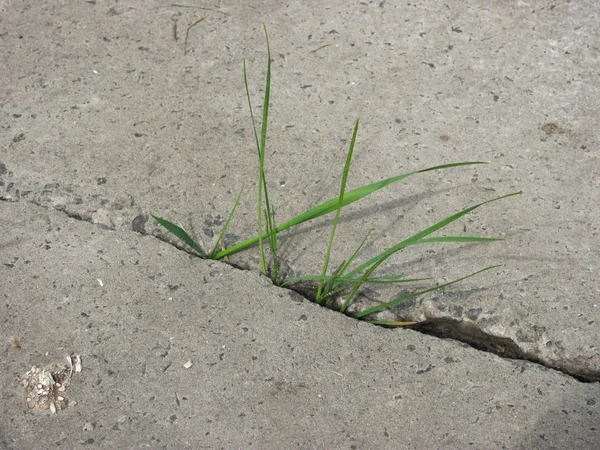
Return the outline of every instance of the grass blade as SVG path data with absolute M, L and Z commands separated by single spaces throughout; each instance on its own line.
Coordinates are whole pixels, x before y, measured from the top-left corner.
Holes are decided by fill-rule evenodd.
M 203 251 L 199 244 L 196 243 L 187 233 L 184 229 L 178 226 L 173 223 L 159 217 L 152 215 L 153 218 L 162 226 L 177 237 L 187 245 L 195 251 L 203 258 L 208 258 L 207 254 Z
M 259 161 L 258 205 L 257 219 L 258 227 L 258 238 L 262 270 L 265 275 L 267 274 L 267 268 L 266 259 L 264 253 L 263 239 L 273 234 L 273 229 L 272 210 L 269 201 L 266 180 L 264 170 L 264 158 L 265 154 L 269 104 L 270 94 L 271 60 L 270 49 L 266 27 L 263 25 L 267 42 L 268 60 L 265 93 L 263 105 L 263 110 L 260 141 L 259 140 L 249 91 L 246 64 L 244 59 L 244 81 L 254 134 Z M 267 234 L 263 234 L 262 218 L 263 212 L 263 191 L 264 191 L 266 210 Z M 224 254 L 221 252 L 215 255 L 215 259 L 220 259 L 232 253 Z M 274 247 L 271 239 L 270 244 L 271 252 L 276 251 L 276 241 Z M 273 254 L 273 260 L 276 261 L 276 254 Z
M 260 238 L 255 242 L 259 241 L 259 246 L 261 258 L 262 270 L 265 275 L 267 270 L 264 255 L 262 236 L 262 184 L 260 181 L 260 170 L 259 172 L 258 202 L 258 231 Z M 244 80 L 248 104 L 250 112 L 253 131 L 254 133 L 255 141 L 260 161 L 260 147 L 253 110 L 251 102 L 247 76 L 246 61 L 244 60 L 243 68 Z M 225 254 L 223 251 L 214 256 L 214 259 L 220 259 L 227 256 L 233 252 Z
M 352 316 L 357 319 L 380 311 L 407 301 L 422 295 L 457 283 L 481 273 L 501 266 L 503 265 L 495 265 L 480 270 L 468 275 L 444 284 L 432 287 L 416 293 L 404 296 L 386 303 L 381 304 L 364 310 Z
M 442 220 L 428 228 L 416 234 L 385 251 L 349 272 L 349 276 L 353 275 L 375 264 L 379 264 L 393 254 L 406 247 L 422 243 L 441 242 L 469 242 L 495 240 L 492 238 L 456 237 L 443 237 L 423 239 L 426 236 L 448 225 L 474 210 L 486 204 L 497 201 L 502 199 L 521 194 L 523 192 L 519 191 L 494 198 L 469 207 Z
M 447 236 L 443 237 L 439 237 L 427 238 L 419 239 L 415 244 L 440 243 L 446 243 L 450 242 L 457 243 L 480 242 L 491 241 L 503 241 L 503 238 L 493 238 L 479 237 L 457 236 Z
M 376 320 L 367 320 L 365 321 L 372 324 L 379 325 L 389 327 L 400 327 L 414 325 L 418 323 L 419 322 L 409 321 L 398 321 Z
M 345 165 L 343 171 L 339 197 L 338 198 L 338 204 L 331 232 L 328 246 L 322 271 L 322 276 L 326 276 L 336 230 L 343 204 L 344 195 L 346 188 L 347 180 L 352 158 L 357 135 L 359 124 L 359 120 L 357 120 L 354 129 Z M 317 302 L 320 303 L 324 282 L 325 281 L 321 280 L 316 294 Z M 340 266 L 339 268 L 340 274 L 343 270 L 344 266 Z
M 222 239 L 227 229 L 236 209 L 241 197 L 244 187 L 243 185 L 236 199 L 233 207 L 223 227 L 213 248 L 211 251 L 210 256 L 212 258 Z
M 281 286 L 293 285 L 295 283 L 302 281 L 319 281 L 323 280 L 328 281 L 339 280 L 339 284 L 348 283 L 363 282 L 373 284 L 379 284 L 402 283 L 415 282 L 431 280 L 431 277 L 423 278 L 404 278 L 404 274 L 372 277 L 366 278 L 355 278 L 344 276 L 338 276 L 334 275 L 325 275 L 303 276 L 291 278 L 285 281 Z
M 263 24 L 266 39 L 268 60 L 265 91 L 263 107 L 263 112 L 261 134 L 261 139 L 259 153 L 260 178 L 259 183 L 262 184 L 262 189 L 264 193 L 265 205 L 265 216 L 267 233 L 269 245 L 271 252 L 273 268 L 273 272 L 272 276 L 275 284 L 279 284 L 279 274 L 277 256 L 277 234 L 275 231 L 275 212 L 269 200 L 268 191 L 265 173 L 265 157 L 268 119 L 270 98 L 271 72 L 271 57 L 270 46 L 266 26 Z
M 273 280 L 276 285 L 280 285 L 279 266 L 277 255 L 277 238 L 276 233 L 271 232 L 275 226 L 275 212 L 273 209 L 269 215 L 265 209 L 265 218 L 267 226 L 267 237 L 272 257 L 272 273 L 270 274 Z

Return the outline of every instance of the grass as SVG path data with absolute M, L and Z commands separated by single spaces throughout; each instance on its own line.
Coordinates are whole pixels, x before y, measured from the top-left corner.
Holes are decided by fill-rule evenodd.
M 243 191 L 242 187 L 226 220 L 215 244 L 210 252 L 206 252 L 182 227 L 154 215 L 156 221 L 197 253 L 200 257 L 219 260 L 258 244 L 262 272 L 280 286 L 291 286 L 303 282 L 313 282 L 317 285 L 314 299 L 318 304 L 333 308 L 335 298 L 341 296 L 344 302 L 337 308 L 345 314 L 362 287 L 367 284 L 423 282 L 431 278 L 406 278 L 404 274 L 375 276 L 375 272 L 389 257 L 410 246 L 423 244 L 484 242 L 502 240 L 496 238 L 461 236 L 429 237 L 434 233 L 476 209 L 493 202 L 521 194 L 521 192 L 514 192 L 487 200 L 464 209 L 411 236 L 359 265 L 353 266 L 359 253 L 373 230 L 369 231 L 354 253 L 345 261 L 333 270 L 329 269 L 331 254 L 342 209 L 346 206 L 362 199 L 379 190 L 408 177 L 430 171 L 435 171 L 470 165 L 487 164 L 479 161 L 459 162 L 431 167 L 395 176 L 348 191 L 346 187 L 359 127 L 359 119 L 355 123 L 349 148 L 342 174 L 342 179 L 338 195 L 280 225 L 276 225 L 274 208 L 269 199 L 267 178 L 265 172 L 265 161 L 271 80 L 271 55 L 267 32 L 265 27 L 268 58 L 265 90 L 260 131 L 259 135 L 251 100 L 246 65 L 244 60 L 243 74 L 259 163 L 259 173 L 257 215 L 257 236 L 227 248 L 221 248 L 222 239 L 238 205 Z M 277 251 L 277 237 L 279 233 L 300 224 L 336 212 L 320 275 L 303 276 L 283 280 L 280 273 Z M 446 283 L 437 285 L 366 309 L 354 314 L 355 318 L 364 320 L 381 311 L 425 294 L 457 283 L 486 271 L 499 267 L 495 264 Z M 413 322 L 369 320 L 374 323 L 390 326 L 402 326 Z

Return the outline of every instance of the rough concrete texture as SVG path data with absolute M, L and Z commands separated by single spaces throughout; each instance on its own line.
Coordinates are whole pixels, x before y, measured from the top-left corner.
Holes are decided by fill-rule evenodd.
M 579 382 L 545 366 L 587 381 L 600 381 L 598 243 L 600 173 L 598 122 L 599 5 L 595 2 L 353 2 L 206 2 L 186 8 L 161 2 L 5 2 L 0 10 L 1 101 L 0 158 L 3 186 L 1 212 L 3 381 L 0 443 L 8 448 L 86 447 L 253 447 L 458 448 L 598 448 L 598 384 Z M 440 283 L 500 262 L 504 266 L 397 309 L 395 315 L 419 321 L 419 331 L 461 340 L 481 350 L 535 362 L 514 361 L 409 330 L 384 330 L 322 309 L 259 277 L 256 248 L 230 259 L 246 271 L 193 258 L 155 237 L 176 243 L 150 219 L 152 213 L 181 223 L 207 249 L 213 244 L 242 184 L 246 188 L 225 242 L 232 243 L 255 235 L 257 163 L 242 76 L 242 62 L 246 58 L 253 103 L 260 110 L 266 62 L 263 22 L 269 30 L 273 61 L 267 172 L 280 223 L 336 194 L 354 120 L 361 122 L 349 188 L 433 165 L 466 160 L 491 163 L 412 177 L 348 208 L 342 215 L 332 265 L 348 257 L 373 227 L 362 261 L 465 206 L 521 189 L 524 195 L 485 206 L 445 232 L 507 239 L 486 245 L 421 246 L 393 257 L 380 273 L 432 276 Z M 53 417 L 25 414 L 15 378 L 34 365 L 50 364 L 72 351 L 82 354 L 84 371 L 73 379 L 70 397 L 78 402 Z M 322 219 L 281 235 L 281 261 L 288 276 L 319 272 L 332 219 Z M 366 294 L 377 302 L 395 298 L 401 291 L 376 288 Z M 14 335 L 22 341 L 20 351 L 10 341 Z M 186 27 L 205 16 L 186 36 Z

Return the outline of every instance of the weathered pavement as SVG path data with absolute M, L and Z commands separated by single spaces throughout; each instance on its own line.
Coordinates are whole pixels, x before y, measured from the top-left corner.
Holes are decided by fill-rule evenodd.
M 478 3 L 413 5 L 391 2 L 323 7 L 307 2 L 282 6 L 272 1 L 253 7 L 218 1 L 207 10 L 142 3 L 24 4 L 14 2 L 1 9 L 0 34 L 3 66 L 1 153 L 4 202 L 0 202 L 0 285 L 3 298 L 0 323 L 3 339 L 0 444 L 7 448 L 197 448 L 201 447 L 508 448 L 597 448 L 600 365 L 597 201 L 599 189 L 597 116 L 598 6 L 584 3 L 550 6 L 540 3 L 480 7 Z M 433 165 L 464 160 L 487 160 L 491 164 L 415 177 L 355 206 L 343 215 L 335 256 L 338 263 L 351 253 L 371 227 L 375 229 L 367 257 L 469 204 L 521 189 L 522 197 L 493 204 L 467 217 L 452 232 L 506 238 L 505 242 L 475 246 L 429 247 L 397 256 L 384 270 L 449 280 L 494 263 L 505 267 L 411 304 L 397 313 L 423 323 L 428 332 L 470 343 L 431 337 L 412 330 L 384 330 L 323 309 L 259 276 L 255 249 L 231 259 L 249 271 L 195 258 L 160 239 L 169 239 L 148 217 L 152 213 L 178 221 L 209 247 L 242 184 L 247 188 L 227 239 L 232 241 L 254 235 L 256 161 L 241 74 L 242 59 L 247 58 L 253 100 L 259 106 L 266 58 L 262 22 L 269 28 L 274 64 L 268 170 L 273 198 L 281 221 L 335 195 L 354 119 L 362 117 L 350 187 Z M 72 351 L 82 355 L 83 369 L 68 387 L 71 406 L 54 416 L 26 414 L 17 379 L 33 366 L 56 362 Z M 282 257 L 288 273 L 313 274 L 321 263 L 331 222 L 323 220 L 282 237 Z M 204 15 L 208 18 L 191 29 L 184 54 L 185 27 Z M 369 295 L 383 301 L 398 293 L 377 289 Z

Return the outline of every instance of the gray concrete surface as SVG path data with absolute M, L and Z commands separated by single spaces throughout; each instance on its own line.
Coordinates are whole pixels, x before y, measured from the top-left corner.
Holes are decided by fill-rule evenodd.
M 53 2 L 4 2 L 0 11 L 1 98 L 0 161 L 4 166 L 0 226 L 3 358 L 1 444 L 8 448 L 198 448 L 203 447 L 440 448 L 598 448 L 599 315 L 599 245 L 598 12 L 597 3 L 349 2 L 209 2 L 186 8 L 158 2 Z M 342 217 L 333 263 L 349 256 L 371 227 L 375 229 L 362 260 L 469 204 L 521 189 L 525 194 L 474 212 L 447 233 L 505 237 L 506 241 L 487 245 L 421 247 L 396 256 L 382 271 L 450 280 L 491 264 L 505 266 L 394 311 L 403 318 L 418 320 L 432 334 L 459 339 L 487 352 L 408 330 L 384 330 L 318 307 L 260 277 L 255 248 L 231 259 L 242 270 L 194 258 L 160 239 L 175 242 L 148 217 L 152 213 L 179 222 L 209 248 L 242 183 L 246 188 L 227 242 L 255 235 L 256 160 L 242 77 L 242 61 L 247 60 L 253 101 L 260 106 L 266 57 L 262 22 L 269 28 L 273 60 L 272 102 L 267 170 L 280 222 L 335 195 L 354 120 L 362 118 L 349 187 L 434 165 L 465 160 L 485 160 L 491 164 L 418 176 L 349 208 Z M 77 404 L 53 416 L 25 414 L 16 379 L 32 366 L 55 362 L 71 350 L 81 353 L 85 367 L 69 387 Z M 282 262 L 288 274 L 312 274 L 321 266 L 331 221 L 324 218 L 281 236 Z M 377 300 L 393 299 L 398 292 L 378 288 L 368 294 Z M 207 18 L 191 29 L 184 52 L 185 28 L 203 15 Z M 22 341 L 20 350 L 9 343 L 14 335 Z M 489 352 L 531 361 L 501 359 Z

